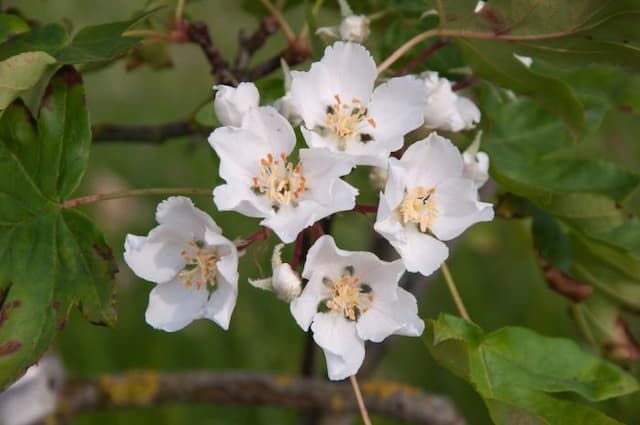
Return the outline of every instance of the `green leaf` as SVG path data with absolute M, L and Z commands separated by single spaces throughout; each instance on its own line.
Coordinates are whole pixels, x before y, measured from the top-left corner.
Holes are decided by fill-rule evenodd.
M 0 13 L 0 43 L 5 41 L 11 35 L 18 34 L 29 30 L 29 25 L 22 19 L 16 15 Z
M 542 336 L 526 328 L 508 327 L 486 334 L 475 324 L 453 316 L 443 314 L 436 320 L 428 320 L 424 340 L 434 358 L 457 375 L 469 382 L 483 398 L 495 423 L 500 424 L 526 423 L 541 424 L 616 424 L 620 423 L 584 404 L 554 397 L 554 393 L 574 392 L 591 401 L 598 401 L 629 394 L 638 390 L 639 386 L 633 377 L 614 365 L 584 352 L 571 340 Z
M 560 2 L 553 0 L 494 0 L 487 2 L 480 12 L 474 12 L 474 5 L 466 0 L 434 0 L 434 6 L 438 9 L 441 29 L 444 35 L 455 37 L 465 59 L 479 76 L 509 89 L 532 96 L 542 105 L 563 117 L 574 133 L 578 135 L 584 123 L 581 105 L 567 84 L 549 73 L 542 72 L 535 66 L 529 68 L 518 61 L 513 54 L 532 57 L 534 62 L 543 61 L 555 66 L 581 66 L 596 63 L 633 67 L 637 69 L 640 65 L 640 28 L 634 23 L 640 11 L 640 3 L 636 0 L 575 0 Z
M 77 306 L 88 320 L 95 323 L 111 324 L 116 320 L 113 305 L 113 276 L 116 270 L 110 249 L 101 233 L 89 219 L 79 212 L 62 209 L 60 205 L 77 187 L 86 169 L 91 140 L 89 119 L 80 75 L 72 67 L 62 67 L 52 79 L 41 102 L 39 115 L 36 122 L 21 101 L 14 102 L 0 119 L 0 172 L 4 177 L 0 181 L 0 389 L 9 384 L 42 355 L 66 321 L 72 308 Z
M 55 58 L 44 52 L 26 52 L 11 57 L 1 62 L 0 63 L 0 111 L 4 110 L 21 92 L 30 89 L 37 83 L 44 73 L 48 66 L 55 63 Z
M 123 36 L 125 32 L 158 9 L 157 8 L 138 15 L 132 19 L 126 21 L 110 23 L 86 27 L 79 31 L 75 36 L 70 44 L 58 52 L 56 56 L 60 63 L 73 64 L 107 61 L 124 54 L 131 49 L 140 44 L 142 38 Z
M 68 40 L 68 34 L 64 26 L 57 24 L 49 24 L 40 27 L 36 27 L 29 31 L 19 34 L 5 42 L 0 44 L 0 62 L 12 57 L 21 53 L 39 51 L 47 53 L 53 56 Z

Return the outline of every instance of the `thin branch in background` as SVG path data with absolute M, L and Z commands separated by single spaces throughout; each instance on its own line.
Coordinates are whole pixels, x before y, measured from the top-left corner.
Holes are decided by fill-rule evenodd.
M 250 60 L 254 53 L 264 45 L 270 36 L 276 32 L 279 28 L 277 21 L 271 16 L 267 16 L 260 20 L 259 26 L 251 35 L 247 37 L 243 30 L 239 32 L 239 48 L 234 65 L 234 72 L 240 81 L 244 81 L 248 79 L 248 71 Z
M 444 47 L 448 45 L 450 41 L 446 39 L 440 39 L 433 43 L 414 58 L 408 62 L 405 66 L 395 73 L 394 72 L 394 76 L 399 76 L 408 74 L 414 69 L 420 65 L 429 57 L 437 51 Z
M 209 189 L 168 187 L 170 188 L 158 188 L 136 189 L 122 191 L 110 193 L 88 195 L 82 197 L 70 199 L 65 201 L 60 204 L 60 208 L 65 209 L 75 208 L 79 206 L 108 200 L 119 199 L 129 197 L 147 196 L 154 195 L 178 195 L 201 196 L 211 196 L 211 190 Z
M 224 58 L 216 46 L 212 42 L 207 24 L 202 22 L 187 23 L 186 29 L 187 41 L 197 44 L 200 47 L 211 67 L 211 72 L 220 84 L 234 84 L 238 81 L 231 71 L 229 64 Z
M 246 372 L 228 372 L 216 373 L 204 371 L 165 373 L 139 371 L 113 375 L 104 375 L 97 379 L 76 380 L 66 383 L 58 402 L 60 418 L 67 420 L 87 412 L 128 409 L 181 404 L 222 404 L 242 406 L 271 406 L 349 414 L 358 414 L 358 404 L 349 384 L 328 382 L 324 380 L 299 377 Z M 434 425 L 464 425 L 465 421 L 450 400 L 442 396 L 426 393 L 417 388 L 393 382 L 368 381 L 362 384 L 362 397 L 371 413 L 402 421 Z
M 290 66 L 293 66 L 302 63 L 311 57 L 311 50 L 304 42 L 296 42 L 280 53 L 268 59 L 252 68 L 249 73 L 249 79 L 253 81 L 257 80 L 271 73 L 280 68 L 281 58 Z
M 476 82 L 476 78 L 475 77 L 471 75 L 466 77 L 462 80 L 452 85 L 452 90 L 454 91 L 458 91 L 462 90 L 471 86 Z
M 290 45 L 294 44 L 296 42 L 297 38 L 294 32 L 289 24 L 279 9 L 275 6 L 268 0 L 260 0 L 261 2 L 270 13 L 277 22 L 284 34 L 287 41 Z
M 93 142 L 123 142 L 162 143 L 171 139 L 188 136 L 199 136 L 206 137 L 212 130 L 200 125 L 193 121 L 184 120 L 158 125 L 126 125 L 104 124 L 94 125 L 92 130 L 93 136 Z

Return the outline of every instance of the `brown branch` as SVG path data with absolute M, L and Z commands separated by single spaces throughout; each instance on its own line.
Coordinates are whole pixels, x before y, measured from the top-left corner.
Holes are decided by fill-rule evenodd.
M 235 84 L 237 79 L 233 74 L 230 69 L 229 63 L 224 58 L 216 46 L 212 42 L 207 24 L 202 22 L 187 23 L 186 30 L 187 41 L 197 44 L 200 47 L 211 67 L 211 72 L 220 84 Z
M 234 65 L 234 72 L 240 81 L 245 81 L 249 78 L 248 69 L 250 60 L 254 53 L 262 47 L 271 35 L 275 33 L 279 28 L 277 21 L 272 16 L 268 16 L 261 19 L 258 27 L 251 36 L 247 37 L 243 30 L 239 32 L 239 48 Z
M 330 412 L 350 414 L 357 414 L 358 406 L 349 385 L 344 383 L 333 383 L 322 380 L 270 374 L 242 372 L 228 372 L 216 373 L 204 371 L 168 373 L 146 372 L 132 372 L 66 383 L 59 401 L 59 414 L 63 419 L 98 410 L 113 410 L 176 404 L 224 404 L 246 406 L 275 406 L 298 409 L 319 409 Z M 372 413 L 408 422 L 436 425 L 463 425 L 465 421 L 456 410 L 451 401 L 441 396 L 423 392 L 419 389 L 391 382 L 365 381 L 361 387 L 365 402 Z
M 280 68 L 281 57 L 290 67 L 302 63 L 311 57 L 311 49 L 303 42 L 297 41 L 280 53 L 272 57 L 257 65 L 249 71 L 249 78 L 251 81 L 255 81 L 271 73 Z
M 580 282 L 574 279 L 566 273 L 551 264 L 548 260 L 541 256 L 540 255 L 539 260 L 546 281 L 549 287 L 554 291 L 563 296 L 568 298 L 574 302 L 579 302 L 589 297 L 593 292 L 593 287 L 586 283 Z
M 194 122 L 184 120 L 158 125 L 127 125 L 101 124 L 93 126 L 93 142 L 141 142 L 162 143 L 171 139 L 187 136 L 199 136 L 206 137 L 212 130 L 202 126 Z
M 449 44 L 450 40 L 446 39 L 437 40 L 425 49 L 414 58 L 409 61 L 405 66 L 395 73 L 394 76 L 400 76 L 409 74 L 413 69 L 420 65 L 429 57 L 437 51 L 442 48 Z

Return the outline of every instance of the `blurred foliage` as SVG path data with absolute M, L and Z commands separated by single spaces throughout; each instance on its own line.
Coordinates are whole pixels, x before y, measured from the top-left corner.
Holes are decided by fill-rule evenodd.
M 614 349 L 640 329 L 635 313 L 640 307 L 640 242 L 638 174 L 640 167 L 640 107 L 637 45 L 639 28 L 631 19 L 638 10 L 638 1 L 489 1 L 483 14 L 473 14 L 474 2 L 459 0 L 360 0 L 349 2 L 356 13 L 378 12 L 367 46 L 379 61 L 417 33 L 434 28 L 489 33 L 514 28 L 517 36 L 563 32 L 562 37 L 534 42 L 457 39 L 412 70 L 417 73 L 429 69 L 462 81 L 470 69 L 480 80 L 465 93 L 475 99 L 483 112 L 484 148 L 492 155 L 492 174 L 502 195 L 509 193 L 505 212 L 517 218 L 476 225 L 461 238 L 449 262 L 471 316 L 485 330 L 521 325 L 548 336 L 587 340 L 594 354 L 602 352 L 637 373 L 637 363 Z M 162 2 L 113 0 L 108 2 L 76 0 L 5 0 L 1 5 L 18 9 L 21 16 L 0 14 L 0 43 L 13 33 L 12 44 L 0 44 L 0 76 L 17 61 L 22 78 L 0 88 L 0 111 L 20 94 L 34 111 L 48 77 L 45 66 L 51 62 L 84 64 L 85 91 L 92 123 L 162 123 L 194 115 L 201 124 L 214 126 L 210 70 L 196 46 L 174 45 L 154 51 L 122 33 L 144 17 L 139 13 Z M 153 209 L 159 197 L 105 202 L 84 208 L 104 232 L 118 262 L 118 326 L 99 329 L 73 316 L 55 345 L 72 377 L 134 368 L 185 369 L 251 369 L 298 374 L 305 338 L 283 303 L 245 284 L 247 277 L 265 276 L 274 239 L 253 245 L 241 260 L 240 296 L 228 333 L 203 320 L 174 335 L 152 330 L 143 320 L 150 286 L 133 277 L 121 260 L 125 233 L 145 234 L 153 224 Z M 86 177 L 76 195 L 134 188 L 175 186 L 212 187 L 220 183 L 217 160 L 205 140 L 184 138 L 155 146 L 136 144 L 94 144 Z M 401 381 L 451 397 L 471 424 L 491 424 L 482 399 L 468 386 L 435 363 L 418 339 L 392 338 L 393 344 L 374 376 Z M 295 423 L 298 413 L 279 408 L 177 407 L 114 413 L 96 413 L 73 420 L 76 424 Z M 230 59 L 235 54 L 237 30 L 252 31 L 264 11 L 259 1 L 188 1 L 186 15 L 208 23 L 217 47 Z M 344 212 L 332 223 L 336 242 L 343 249 L 371 249 L 373 217 Z M 576 304 L 547 289 L 538 262 L 539 254 L 566 273 L 593 286 L 593 295 Z M 433 276 L 424 287 L 420 303 L 420 313 L 426 320 L 455 310 L 440 275 Z M 630 424 L 640 416 L 638 393 L 600 403 L 605 397 L 577 389 L 610 417 Z M 258 222 L 236 214 L 215 212 L 210 199 L 196 199 L 197 205 L 212 215 L 231 239 L 252 234 Z M 293 28 L 301 28 L 314 2 L 289 0 L 285 13 Z M 278 72 L 258 82 L 264 104 L 283 94 L 283 78 Z M 504 335 L 514 328 L 485 334 L 472 324 L 445 318 L 431 323 L 433 332 L 453 320 L 468 344 L 467 334 Z M 376 191 L 368 188 L 368 170 L 360 168 L 348 179 L 362 189 L 361 203 L 375 203 Z M 541 405 L 579 406 L 570 396 L 527 395 L 523 397 Z M 317 27 L 339 23 L 337 3 L 329 0 L 315 20 Z M 144 29 L 158 29 L 170 22 L 175 2 L 143 22 Z M 281 50 L 283 37 L 277 33 L 251 61 L 255 64 Z M 494 420 L 512 409 L 513 398 L 488 403 Z M 426 41 L 393 66 L 400 70 L 429 45 Z M 25 62 L 17 55 L 36 49 L 48 55 Z M 527 68 L 512 53 L 534 56 L 533 66 Z M 578 365 L 568 362 L 550 373 L 556 377 Z M 574 345 L 564 346 L 572 358 L 586 358 Z M 587 407 L 591 423 L 610 423 Z M 318 373 L 323 373 L 322 352 L 315 350 Z M 136 47 L 124 62 L 111 59 Z M 469 137 L 450 135 L 463 148 Z M 27 32 L 29 19 L 43 24 Z M 553 423 L 580 423 L 574 417 Z M 526 368 L 546 367 L 543 357 L 535 365 Z M 631 326 L 620 331 L 621 317 Z M 375 424 L 392 423 L 374 417 Z

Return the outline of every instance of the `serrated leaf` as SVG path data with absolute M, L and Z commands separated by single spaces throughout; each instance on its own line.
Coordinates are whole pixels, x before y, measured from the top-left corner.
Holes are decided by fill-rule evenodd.
M 37 122 L 20 100 L 14 102 L 0 119 L 0 186 L 0 389 L 9 384 L 42 355 L 65 322 L 72 308 L 77 305 L 88 320 L 95 323 L 112 324 L 116 318 L 112 300 L 115 265 L 109 248 L 100 232 L 90 220 L 79 212 L 61 209 L 61 204 L 77 187 L 86 169 L 91 139 L 89 122 L 80 75 L 72 67 L 64 67 L 53 76 L 42 100 Z
M 483 398 L 496 424 L 513 424 L 516 418 L 529 421 L 524 423 L 565 425 L 575 423 L 604 424 L 616 424 L 620 423 L 586 405 L 553 397 L 553 393 L 572 392 L 592 401 L 599 401 L 635 392 L 639 387 L 635 379 L 618 367 L 583 351 L 571 340 L 542 336 L 526 328 L 509 327 L 485 334 L 475 324 L 453 316 L 443 314 L 436 320 L 428 320 L 424 340 L 427 347 L 437 361 L 446 360 L 443 365 L 470 383 Z M 455 347 L 456 356 L 450 357 L 451 347 Z
M 20 93 L 33 87 L 43 75 L 48 66 L 55 63 L 55 58 L 44 52 L 25 52 L 9 58 L 0 63 L 0 111 L 4 110 Z

